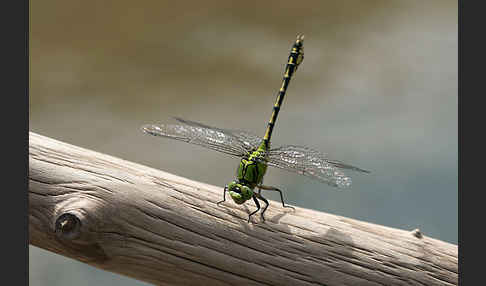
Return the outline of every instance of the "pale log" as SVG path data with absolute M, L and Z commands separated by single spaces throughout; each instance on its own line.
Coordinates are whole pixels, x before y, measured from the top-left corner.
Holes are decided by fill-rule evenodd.
M 228 200 L 219 206 L 215 203 L 222 199 L 222 187 L 212 186 L 180 177 L 138 164 L 71 145 L 30 132 L 29 153 L 29 237 L 32 245 L 81 261 L 93 266 L 158 285 L 458 285 L 458 249 L 455 245 L 428 237 L 417 230 L 401 230 L 298 207 L 294 211 L 282 208 L 280 202 L 271 202 L 264 223 L 257 214 L 247 223 L 248 213 L 256 208 L 253 204 L 237 205 Z

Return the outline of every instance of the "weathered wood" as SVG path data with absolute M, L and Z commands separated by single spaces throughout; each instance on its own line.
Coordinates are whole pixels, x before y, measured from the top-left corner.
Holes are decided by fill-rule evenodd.
M 30 206 L 29 227 L 31 244 L 103 269 L 159 285 L 458 285 L 457 246 L 427 237 L 416 230 L 409 232 L 297 207 L 295 211 L 284 209 L 274 201 L 266 214 L 267 222 L 261 222 L 259 216 L 255 216 L 249 225 L 246 221 L 248 213 L 255 206 L 239 206 L 228 201 L 219 207 L 214 203 L 221 199 L 223 189 L 182 178 L 137 164 L 54 140 L 31 132 L 29 152 L 29 198 Z

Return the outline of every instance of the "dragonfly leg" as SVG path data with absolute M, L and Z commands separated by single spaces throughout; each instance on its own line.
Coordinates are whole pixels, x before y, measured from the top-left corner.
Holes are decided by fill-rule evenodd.
M 266 190 L 275 191 L 279 192 L 281 198 L 282 206 L 285 208 L 290 208 L 295 210 L 294 207 L 290 206 L 286 206 L 284 202 L 283 195 L 282 191 L 277 188 L 270 186 L 259 185 L 258 187 L 260 191 L 260 189 Z
M 258 187 L 258 194 L 261 194 L 261 186 L 263 183 L 263 178 L 261 182 L 260 181 L 260 186 L 256 186 Z
M 250 214 L 248 218 L 248 224 L 250 221 L 250 219 L 252 215 L 259 211 L 261 207 L 259 202 L 258 201 L 256 197 L 256 195 L 255 195 L 252 197 L 257 207 L 257 209 L 251 213 Z
M 218 202 L 217 201 L 217 205 L 218 205 L 223 202 L 225 202 L 225 195 L 227 190 L 227 186 L 225 186 L 223 194 L 223 200 Z
M 264 213 L 267 209 L 269 205 L 268 201 L 262 196 L 261 195 L 259 192 L 257 195 L 256 193 L 256 197 L 258 197 L 260 199 L 266 204 L 261 214 L 261 217 L 263 221 L 265 221 L 264 214 Z

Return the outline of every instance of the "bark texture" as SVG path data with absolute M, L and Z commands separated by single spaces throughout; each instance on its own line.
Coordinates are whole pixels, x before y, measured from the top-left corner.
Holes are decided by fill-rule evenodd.
M 272 202 L 266 214 L 266 222 L 261 222 L 259 214 L 254 216 L 251 223 L 246 223 L 248 213 L 255 208 L 252 203 L 241 206 L 228 201 L 217 207 L 216 202 L 222 198 L 222 188 L 186 179 L 144 166 L 61 142 L 30 132 L 29 155 L 29 220 L 30 244 L 89 264 L 93 266 L 159 285 L 458 285 L 458 246 L 424 236 L 419 230 L 405 231 L 297 207 L 294 211 L 282 208 L 280 203 Z

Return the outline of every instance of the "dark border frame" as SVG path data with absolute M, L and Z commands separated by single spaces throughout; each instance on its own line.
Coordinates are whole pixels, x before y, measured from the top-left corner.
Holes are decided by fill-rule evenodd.
M 471 198 L 473 194 L 476 196 L 483 192 L 482 175 L 483 167 L 473 168 L 477 163 L 481 162 L 485 148 L 480 143 L 482 131 L 484 108 L 479 104 L 469 104 L 470 100 L 483 97 L 483 92 L 484 73 L 478 68 L 484 60 L 480 55 L 485 49 L 481 40 L 483 27 L 483 9 L 472 5 L 480 2 L 469 2 L 465 9 L 464 1 L 458 1 L 458 100 L 458 208 L 459 223 L 458 228 L 458 251 L 459 285 L 480 285 L 484 278 L 479 276 L 484 270 L 483 256 L 484 246 L 480 244 L 484 237 L 482 233 L 484 200 Z M 468 142 L 463 139 L 467 129 L 472 129 L 474 139 Z M 463 43 L 465 38 L 470 39 L 469 44 Z M 473 226 L 467 234 L 468 224 Z M 466 79 L 467 85 L 464 85 L 463 79 Z M 472 15 L 474 11 L 476 15 Z
M 29 0 L 22 1 L 8 1 L 2 4 L 1 22 L 2 32 L 2 72 L 2 103 L 3 111 L 1 115 L 3 129 L 1 138 L 3 154 L 6 159 L 2 173 L 2 177 L 4 185 L 2 189 L 3 199 L 3 205 L 1 209 L 2 237 L 3 254 L 6 265 L 2 274 L 2 280 L 4 284 L 19 285 L 29 285 L 28 264 L 28 249 L 29 244 L 28 231 L 28 142 L 29 116 L 29 30 Z

